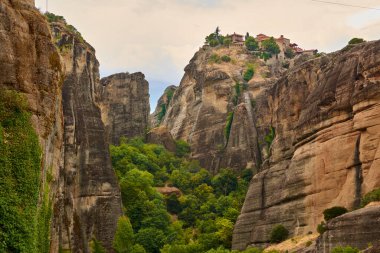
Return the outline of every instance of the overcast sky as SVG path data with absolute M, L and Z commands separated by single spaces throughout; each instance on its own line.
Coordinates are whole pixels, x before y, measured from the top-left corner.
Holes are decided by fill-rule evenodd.
M 283 34 L 304 49 L 317 49 L 324 52 L 330 52 L 342 48 L 351 37 L 361 37 L 367 40 L 373 40 L 380 39 L 380 10 L 374 10 L 316 2 L 311 0 L 126 0 L 49 0 L 48 11 L 65 17 L 68 22 L 76 27 L 87 41 L 96 49 L 102 77 L 119 72 L 143 72 L 150 84 L 151 106 L 153 111 L 159 97 L 166 86 L 173 84 L 178 85 L 182 77 L 184 68 L 194 54 L 204 42 L 204 38 L 219 26 L 223 34 L 236 32 L 243 34 L 247 32 L 254 35 L 262 33 L 276 37 Z M 330 0 L 330 2 L 371 7 L 380 9 L 380 0 Z M 46 0 L 36 0 L 36 6 L 45 12 L 46 6 Z

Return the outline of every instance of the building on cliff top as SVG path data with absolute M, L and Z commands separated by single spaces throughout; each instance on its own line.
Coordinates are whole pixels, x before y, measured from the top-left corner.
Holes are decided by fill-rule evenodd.
M 232 45 L 239 46 L 243 46 L 244 44 L 244 36 L 239 34 L 236 34 L 235 31 L 232 35 L 228 35 L 225 37 L 231 38 L 232 42 Z

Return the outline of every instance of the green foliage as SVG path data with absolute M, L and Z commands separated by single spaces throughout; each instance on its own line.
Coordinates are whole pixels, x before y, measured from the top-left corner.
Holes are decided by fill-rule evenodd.
M 40 184 L 40 164 L 41 150 L 39 146 L 38 138 L 32 125 L 30 119 L 30 115 L 25 97 L 17 92 L 1 88 L 0 91 L 0 218 L 0 252 L 46 252 L 45 247 L 45 241 L 49 241 L 49 238 L 45 238 L 47 223 L 49 223 L 49 201 L 44 202 L 39 208 L 38 203 Z M 44 200 L 49 198 L 44 193 Z M 36 227 L 41 225 L 41 229 Z
M 43 188 L 43 194 L 41 203 L 38 208 L 37 215 L 37 238 L 36 240 L 38 252 L 45 253 L 50 252 L 50 229 L 52 214 L 52 202 L 49 195 L 50 191 L 49 182 L 47 178 Z
M 136 242 L 142 246 L 144 247 L 144 249 L 148 252 L 154 253 L 158 253 L 160 252 L 160 248 L 162 248 L 165 243 L 165 235 L 161 230 L 154 228 L 141 228 L 136 235 Z
M 223 55 L 221 58 L 222 61 L 225 62 L 230 62 L 231 60 L 231 58 L 227 55 Z
M 279 243 L 287 239 L 289 235 L 289 232 L 283 225 L 279 224 L 274 227 L 271 232 L 270 239 L 272 243 Z
M 268 152 L 270 148 L 275 137 L 275 130 L 272 126 L 269 128 L 269 132 L 264 138 L 264 140 L 267 144 Z
M 326 225 L 324 221 L 323 221 L 319 224 L 318 224 L 317 228 L 317 232 L 322 235 L 327 229 Z
M 134 233 L 132 227 L 132 226 L 128 218 L 124 216 L 120 217 L 117 224 L 117 228 L 114 239 L 113 243 L 113 247 L 116 252 L 119 253 L 127 253 L 131 251 L 133 246 L 134 237 Z
M 66 22 L 66 21 L 63 16 L 56 15 L 52 13 L 48 12 L 47 12 L 44 14 L 49 23 L 63 21 L 61 22 Z
M 272 57 L 271 53 L 267 52 L 261 52 L 259 56 L 261 60 L 262 58 L 265 62 L 266 61 Z
M 258 50 L 259 46 L 258 42 L 251 36 L 248 36 L 245 41 L 245 45 L 246 47 L 249 51 L 253 51 Z
M 347 213 L 348 210 L 346 208 L 338 206 L 337 206 L 324 210 L 323 214 L 324 216 L 325 221 L 328 221 L 334 218 L 342 215 L 346 213 Z
M 252 67 L 248 67 L 243 76 L 243 79 L 247 82 L 252 79 L 252 78 L 254 75 L 254 68 Z
M 286 57 L 290 59 L 294 58 L 295 54 L 293 50 L 293 49 L 288 47 L 288 49 L 287 47 L 284 53 Z
M 100 241 L 99 241 L 95 238 L 94 237 L 90 244 L 91 250 L 92 253 L 106 253 L 106 251 L 102 245 Z
M 348 43 L 348 45 L 352 45 L 361 43 L 365 42 L 365 40 L 361 38 L 352 38 Z
M 222 169 L 219 174 L 214 177 L 212 181 L 212 184 L 216 191 L 226 196 L 230 194 L 231 192 L 236 190 L 238 186 L 238 180 L 234 172 L 230 169 Z
M 230 37 L 226 37 L 225 39 L 224 37 L 223 44 L 223 45 L 229 47 L 232 43 L 232 39 Z
M 159 122 L 161 122 L 166 114 L 166 104 L 161 104 L 161 109 L 157 117 Z
M 227 141 L 227 143 L 230 135 L 230 133 L 231 129 L 233 120 L 234 112 L 230 112 L 229 114 L 228 112 L 226 123 L 224 130 L 224 135 Z
M 353 248 L 349 246 L 345 247 L 338 246 L 340 247 L 336 247 L 330 252 L 333 253 L 359 253 L 359 250 L 357 248 Z
M 183 157 L 187 155 L 191 152 L 190 146 L 186 141 L 182 140 L 178 140 L 175 142 L 176 146 L 176 156 L 181 157 Z
M 205 252 L 211 249 L 217 249 L 221 246 L 229 248 L 231 244 L 232 229 L 244 200 L 251 176 L 247 171 L 236 173 L 231 170 L 223 170 L 213 177 L 207 170 L 200 168 L 198 161 L 188 161 L 185 157 L 180 157 L 168 151 L 161 146 L 153 144 L 146 144 L 140 139 L 122 139 L 120 146 L 111 146 L 112 163 L 118 177 L 125 211 L 130 220 L 132 227 L 118 225 L 118 231 L 115 239 L 114 246 L 119 245 L 119 249 L 140 245 L 149 253 L 154 252 L 192 252 L 196 253 Z M 155 187 L 160 184 L 176 186 L 183 193 L 179 197 L 174 194 L 164 197 L 158 193 Z M 173 222 L 170 218 L 170 214 L 176 214 L 179 220 Z M 124 236 L 131 238 L 134 233 L 133 240 L 124 238 Z M 133 242 L 125 246 L 126 241 Z M 164 173 L 167 178 L 162 178 Z
M 278 55 L 276 54 L 280 53 L 280 49 L 275 40 L 272 36 L 271 38 L 268 39 L 263 41 L 262 44 L 262 46 L 264 50 L 272 55 Z
M 211 55 L 209 61 L 209 63 L 217 63 L 217 64 L 221 63 L 222 60 L 221 59 L 219 55 L 214 53 L 214 54 Z
M 380 188 L 379 188 L 370 192 L 365 195 L 364 196 L 361 201 L 361 207 L 363 207 L 370 203 L 370 202 L 379 201 L 380 201 Z

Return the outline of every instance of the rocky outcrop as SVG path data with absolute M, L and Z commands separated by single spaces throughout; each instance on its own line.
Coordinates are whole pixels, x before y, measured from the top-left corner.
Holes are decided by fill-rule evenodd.
M 150 115 L 150 126 L 154 128 L 155 127 L 159 126 L 162 120 L 165 115 L 170 103 L 175 91 L 177 90 L 177 86 L 171 85 L 166 88 L 163 95 L 159 98 L 155 111 Z
M 51 39 L 49 27 L 45 19 L 35 7 L 33 0 L 0 0 L 0 87 L 2 91 L 6 89 L 14 90 L 23 95 L 27 98 L 28 106 L 31 116 L 32 124 L 37 134 L 42 151 L 40 175 L 40 182 L 34 182 L 40 186 L 39 203 L 38 210 L 44 203 L 44 198 L 48 197 L 47 202 L 51 201 L 55 194 L 58 180 L 61 149 L 62 145 L 62 124 L 61 91 L 62 76 L 60 59 L 56 48 Z M 17 225 L 12 223 L 8 226 L 15 232 L 20 229 Z M 30 234 L 33 230 L 33 223 L 38 218 L 34 217 L 30 222 Z M 49 227 L 50 217 L 46 216 L 44 220 Z M 19 177 L 18 181 L 22 187 L 23 180 Z M 7 207 L 6 212 L 11 212 L 11 207 Z M 3 242 L 2 249 L 8 246 Z M 25 210 L 16 209 L 21 213 Z M 27 243 L 27 238 L 21 238 Z M 18 202 L 14 198 L 12 203 Z M 25 175 L 30 178 L 34 175 Z M 45 228 L 38 227 L 41 231 Z M 29 188 L 39 187 L 35 185 Z M 4 231 L 1 227 L 3 236 Z M 35 198 L 35 195 L 29 197 Z M 27 236 L 36 236 L 28 234 Z M 42 237 L 41 239 L 49 240 Z
M 139 72 L 134 74 L 122 73 L 117 74 L 101 79 L 100 89 L 98 90 L 99 102 L 101 109 L 103 122 L 104 122 L 106 130 L 106 134 L 110 143 L 115 145 L 119 144 L 120 137 L 130 137 L 143 136 L 145 135 L 149 125 L 149 115 L 150 111 L 149 100 L 149 85 L 145 78 L 144 74 Z
M 251 115 L 256 97 L 272 85 L 276 78 L 270 77 L 271 67 L 244 49 L 239 47 L 225 48 L 227 47 L 211 48 L 205 46 L 196 53 L 185 70 L 185 74 L 181 81 L 180 85 L 176 91 L 161 124 L 169 129 L 175 139 L 184 139 L 191 145 L 192 153 L 191 157 L 199 160 L 201 165 L 215 173 L 222 167 L 231 167 L 236 169 L 253 168 L 258 167 L 257 163 L 260 159 L 257 153 L 257 138 L 255 138 L 255 123 Z M 255 75 L 249 82 L 243 81 L 243 75 L 249 66 L 255 69 Z M 226 126 L 232 113 L 234 118 L 230 131 L 226 131 Z M 227 54 L 232 60 L 226 63 L 217 58 Z
M 175 141 L 170 133 L 166 127 L 160 126 L 162 127 L 157 127 L 150 130 L 148 133 L 146 138 L 148 143 L 158 144 L 163 146 L 168 150 L 172 152 L 176 152 L 176 145 Z
M 51 23 L 51 29 L 63 60 L 63 68 L 65 72 L 65 78 L 62 90 L 64 122 L 64 149 L 62 155 L 62 167 L 59 182 L 59 190 L 54 208 L 54 217 L 52 241 L 52 252 L 58 252 L 58 248 L 75 252 L 89 252 L 89 242 L 94 238 L 100 241 L 106 249 L 111 250 L 118 217 L 122 214 L 120 193 L 116 177 L 112 169 L 104 125 L 101 119 L 101 112 L 99 107 L 96 103 L 96 90 L 100 90 L 99 71 L 99 65 L 95 55 L 95 51 L 72 26 L 67 25 L 63 18 L 59 18 Z
M 330 253 L 333 248 L 339 246 L 349 246 L 364 250 L 370 247 L 371 252 L 379 252 L 380 248 L 380 205 L 376 205 L 374 206 L 370 206 L 360 209 L 354 211 L 335 218 L 328 222 L 327 226 L 327 230 L 318 240 L 316 253 Z
M 234 228 L 233 249 L 242 249 L 250 245 L 262 244 L 269 241 L 269 235 L 273 226 L 280 223 L 289 229 L 292 235 L 302 235 L 316 230 L 317 224 L 321 222 L 323 210 L 333 206 L 344 206 L 349 209 L 357 207 L 362 195 L 380 186 L 379 158 L 380 124 L 380 40 L 357 45 L 353 48 L 344 50 L 306 62 L 292 69 L 269 89 L 257 97 L 254 115 L 260 149 L 264 159 L 264 163 L 252 180 L 241 213 Z M 267 156 L 263 149 L 263 143 L 270 138 L 265 138 L 269 133 L 264 129 L 273 128 L 275 132 L 275 138 L 267 143 L 269 147 Z

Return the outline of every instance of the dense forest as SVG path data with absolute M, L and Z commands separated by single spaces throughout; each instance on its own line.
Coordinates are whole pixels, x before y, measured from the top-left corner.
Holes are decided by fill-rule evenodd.
M 223 169 L 216 175 L 212 175 L 206 170 L 200 167 L 198 162 L 186 158 L 190 150 L 188 145 L 183 141 L 177 141 L 177 149 L 175 153 L 170 152 L 160 145 L 144 143 L 142 139 L 136 138 L 128 140 L 123 139 L 119 146 L 111 146 L 112 163 L 119 180 L 124 208 L 125 217 L 120 217 L 114 243 L 114 247 L 117 252 L 148 252 L 155 253 L 159 252 L 168 253 L 195 252 L 230 252 L 233 227 L 243 202 L 252 173 L 249 169 L 238 172 L 228 169 Z M 164 195 L 158 192 L 158 187 L 166 187 L 178 187 L 178 192 Z M 259 252 L 259 249 L 250 249 L 244 252 Z

